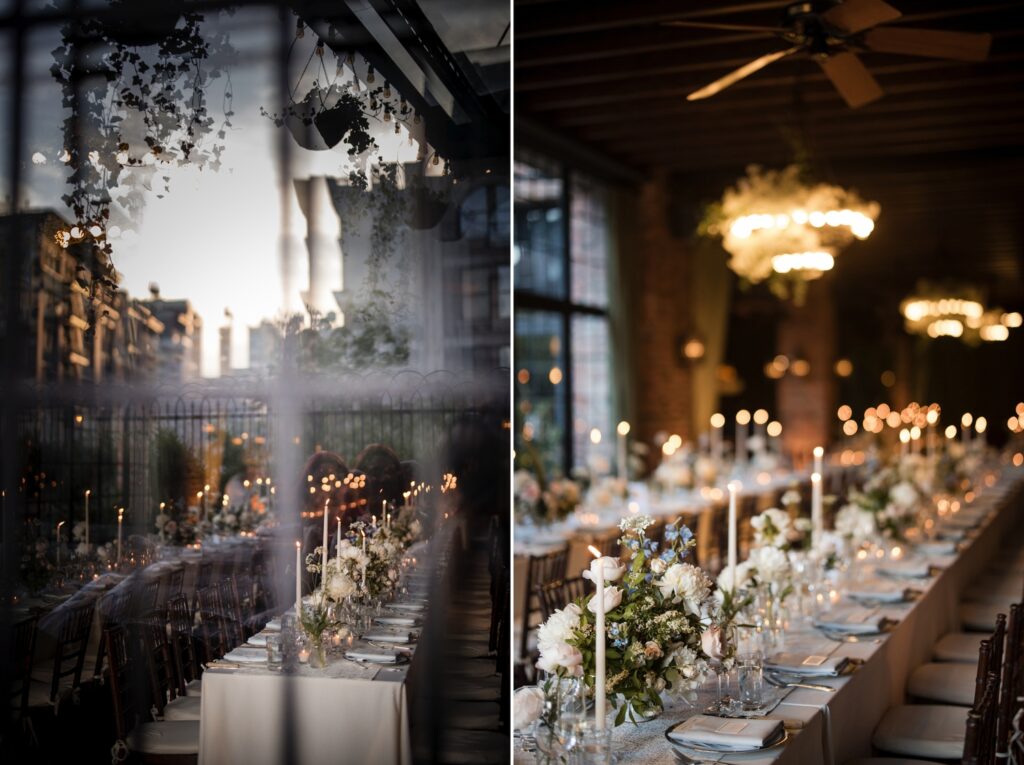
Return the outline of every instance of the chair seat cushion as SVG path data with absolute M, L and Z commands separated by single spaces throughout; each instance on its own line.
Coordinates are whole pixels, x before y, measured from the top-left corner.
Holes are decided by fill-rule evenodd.
M 924 664 L 913 671 L 909 678 L 908 692 L 913 696 L 934 701 L 965 706 L 973 706 L 976 686 L 977 666 L 968 663 L 946 662 Z
M 456 765 L 496 765 L 509 762 L 509 736 L 485 731 L 468 731 L 448 730 L 443 735 L 443 743 L 437 759 L 441 763 Z
M 963 754 L 968 708 L 942 705 L 897 705 L 889 709 L 873 733 L 872 743 L 876 748 L 886 752 L 914 757 L 959 760 Z
M 961 620 L 965 629 L 969 631 L 973 630 L 991 632 L 995 629 L 996 618 L 999 613 L 1007 613 L 1008 609 L 997 604 L 979 603 L 962 603 L 960 610 Z
M 187 683 L 185 689 L 185 695 L 188 697 L 201 696 L 202 690 L 201 679 L 197 678 Z
M 129 735 L 128 746 L 131 751 L 147 754 L 198 754 L 200 722 L 196 721 L 164 721 L 166 722 L 144 723 L 136 726 Z
M 1024 590 L 1024 578 L 1017 575 L 986 575 L 966 589 L 964 596 L 964 601 L 983 603 L 994 603 L 1009 608 L 1010 604 L 1020 601 Z
M 176 698 L 165 706 L 163 716 L 165 721 L 199 720 L 202 700 L 201 696 L 185 696 Z
M 980 643 L 990 636 L 980 632 L 956 632 L 944 635 L 934 646 L 934 658 L 939 661 L 948 662 L 964 662 L 976 665 L 978 658 Z
M 442 693 L 445 699 L 452 701 L 498 701 L 501 697 L 501 677 L 494 676 L 477 678 L 457 677 L 446 680 Z

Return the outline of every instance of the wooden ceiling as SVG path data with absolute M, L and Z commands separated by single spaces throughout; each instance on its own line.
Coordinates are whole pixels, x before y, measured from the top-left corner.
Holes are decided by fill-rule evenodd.
M 886 93 L 881 100 L 857 110 L 848 108 L 814 62 L 806 57 L 781 60 L 706 101 L 687 102 L 684 96 L 756 57 L 789 45 L 771 35 L 664 27 L 659 22 L 680 19 L 777 27 L 788 1 L 714 2 L 707 0 L 515 0 L 514 81 L 516 119 L 566 138 L 640 176 L 659 170 L 671 172 L 698 198 L 716 194 L 751 162 L 775 167 L 793 161 L 798 146 L 819 173 L 882 203 L 882 216 L 875 236 L 865 244 L 863 262 L 842 267 L 848 276 L 878 279 L 880 266 L 899 292 L 920 277 L 973 279 L 989 290 L 992 298 L 1019 307 L 1024 295 L 1024 3 L 959 0 L 887 0 L 905 14 L 893 25 L 994 33 L 991 57 L 981 64 L 871 53 L 861 56 Z

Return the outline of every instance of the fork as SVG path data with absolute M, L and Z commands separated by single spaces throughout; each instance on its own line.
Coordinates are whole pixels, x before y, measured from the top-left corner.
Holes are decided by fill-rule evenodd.
M 796 682 L 790 682 L 782 680 L 767 672 L 764 675 L 766 681 L 773 686 L 781 688 L 801 688 L 829 692 L 834 692 L 837 690 L 833 687 L 819 684 Z

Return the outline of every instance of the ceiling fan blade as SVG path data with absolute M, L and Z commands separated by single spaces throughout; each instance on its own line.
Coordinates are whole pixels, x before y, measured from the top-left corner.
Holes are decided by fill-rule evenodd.
M 901 12 L 881 0 L 846 0 L 822 14 L 822 18 L 829 24 L 846 33 L 858 33 L 882 23 L 894 20 L 901 17 Z
M 882 97 L 883 91 L 875 79 L 855 54 L 844 52 L 819 60 L 819 64 L 836 89 L 851 108 L 858 108 Z
M 771 27 L 751 25 L 744 25 L 724 23 L 691 21 L 678 20 L 661 22 L 660 26 L 683 28 L 749 32 L 759 32 L 775 34 L 779 34 L 786 31 L 779 27 Z
M 802 50 L 802 46 L 796 46 L 789 49 L 766 54 L 748 63 L 702 88 L 689 94 L 686 100 L 693 101 L 708 98 L 776 61 Z
M 880 52 L 922 56 L 974 62 L 983 61 L 987 58 L 993 37 L 989 34 L 969 33 L 952 31 L 894 27 L 885 27 L 871 30 L 865 34 L 864 41 L 869 49 Z

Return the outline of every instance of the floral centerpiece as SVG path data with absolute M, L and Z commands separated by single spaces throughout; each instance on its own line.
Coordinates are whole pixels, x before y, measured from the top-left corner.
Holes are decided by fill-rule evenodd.
M 554 479 L 547 481 L 529 471 L 521 469 L 516 471 L 514 478 L 514 503 L 516 518 L 522 520 L 529 519 L 538 524 L 548 524 L 562 520 L 573 512 L 580 502 L 581 495 L 579 487 L 575 481 L 565 478 Z
M 701 647 L 702 620 L 712 606 L 711 582 L 699 568 L 683 561 L 696 543 L 688 528 L 666 527 L 666 548 L 659 551 L 657 542 L 645 538 L 644 530 L 654 521 L 647 515 L 631 515 L 620 522 L 620 545 L 633 554 L 627 566 L 615 558 L 603 558 L 605 586 L 603 597 L 607 622 L 606 689 L 614 707 L 622 699 L 615 720 L 616 726 L 626 720 L 654 716 L 663 708 L 661 694 L 668 691 L 691 699 L 708 674 L 707 656 Z M 552 614 L 538 630 L 539 669 L 561 677 L 578 677 L 589 690 L 595 686 L 595 595 L 570 604 Z
M 160 512 L 155 519 L 155 526 L 161 541 L 165 544 L 176 546 L 184 546 L 193 544 L 202 537 L 204 528 L 195 513 L 183 507 L 175 501 L 162 503 Z M 207 526 L 211 525 L 206 521 Z
M 876 471 L 860 490 L 851 490 L 848 503 L 837 512 L 835 522 L 836 531 L 856 544 L 865 542 L 878 535 L 894 540 L 902 540 L 906 530 L 915 520 L 922 497 L 919 489 L 913 482 L 902 475 L 898 467 L 889 466 Z

